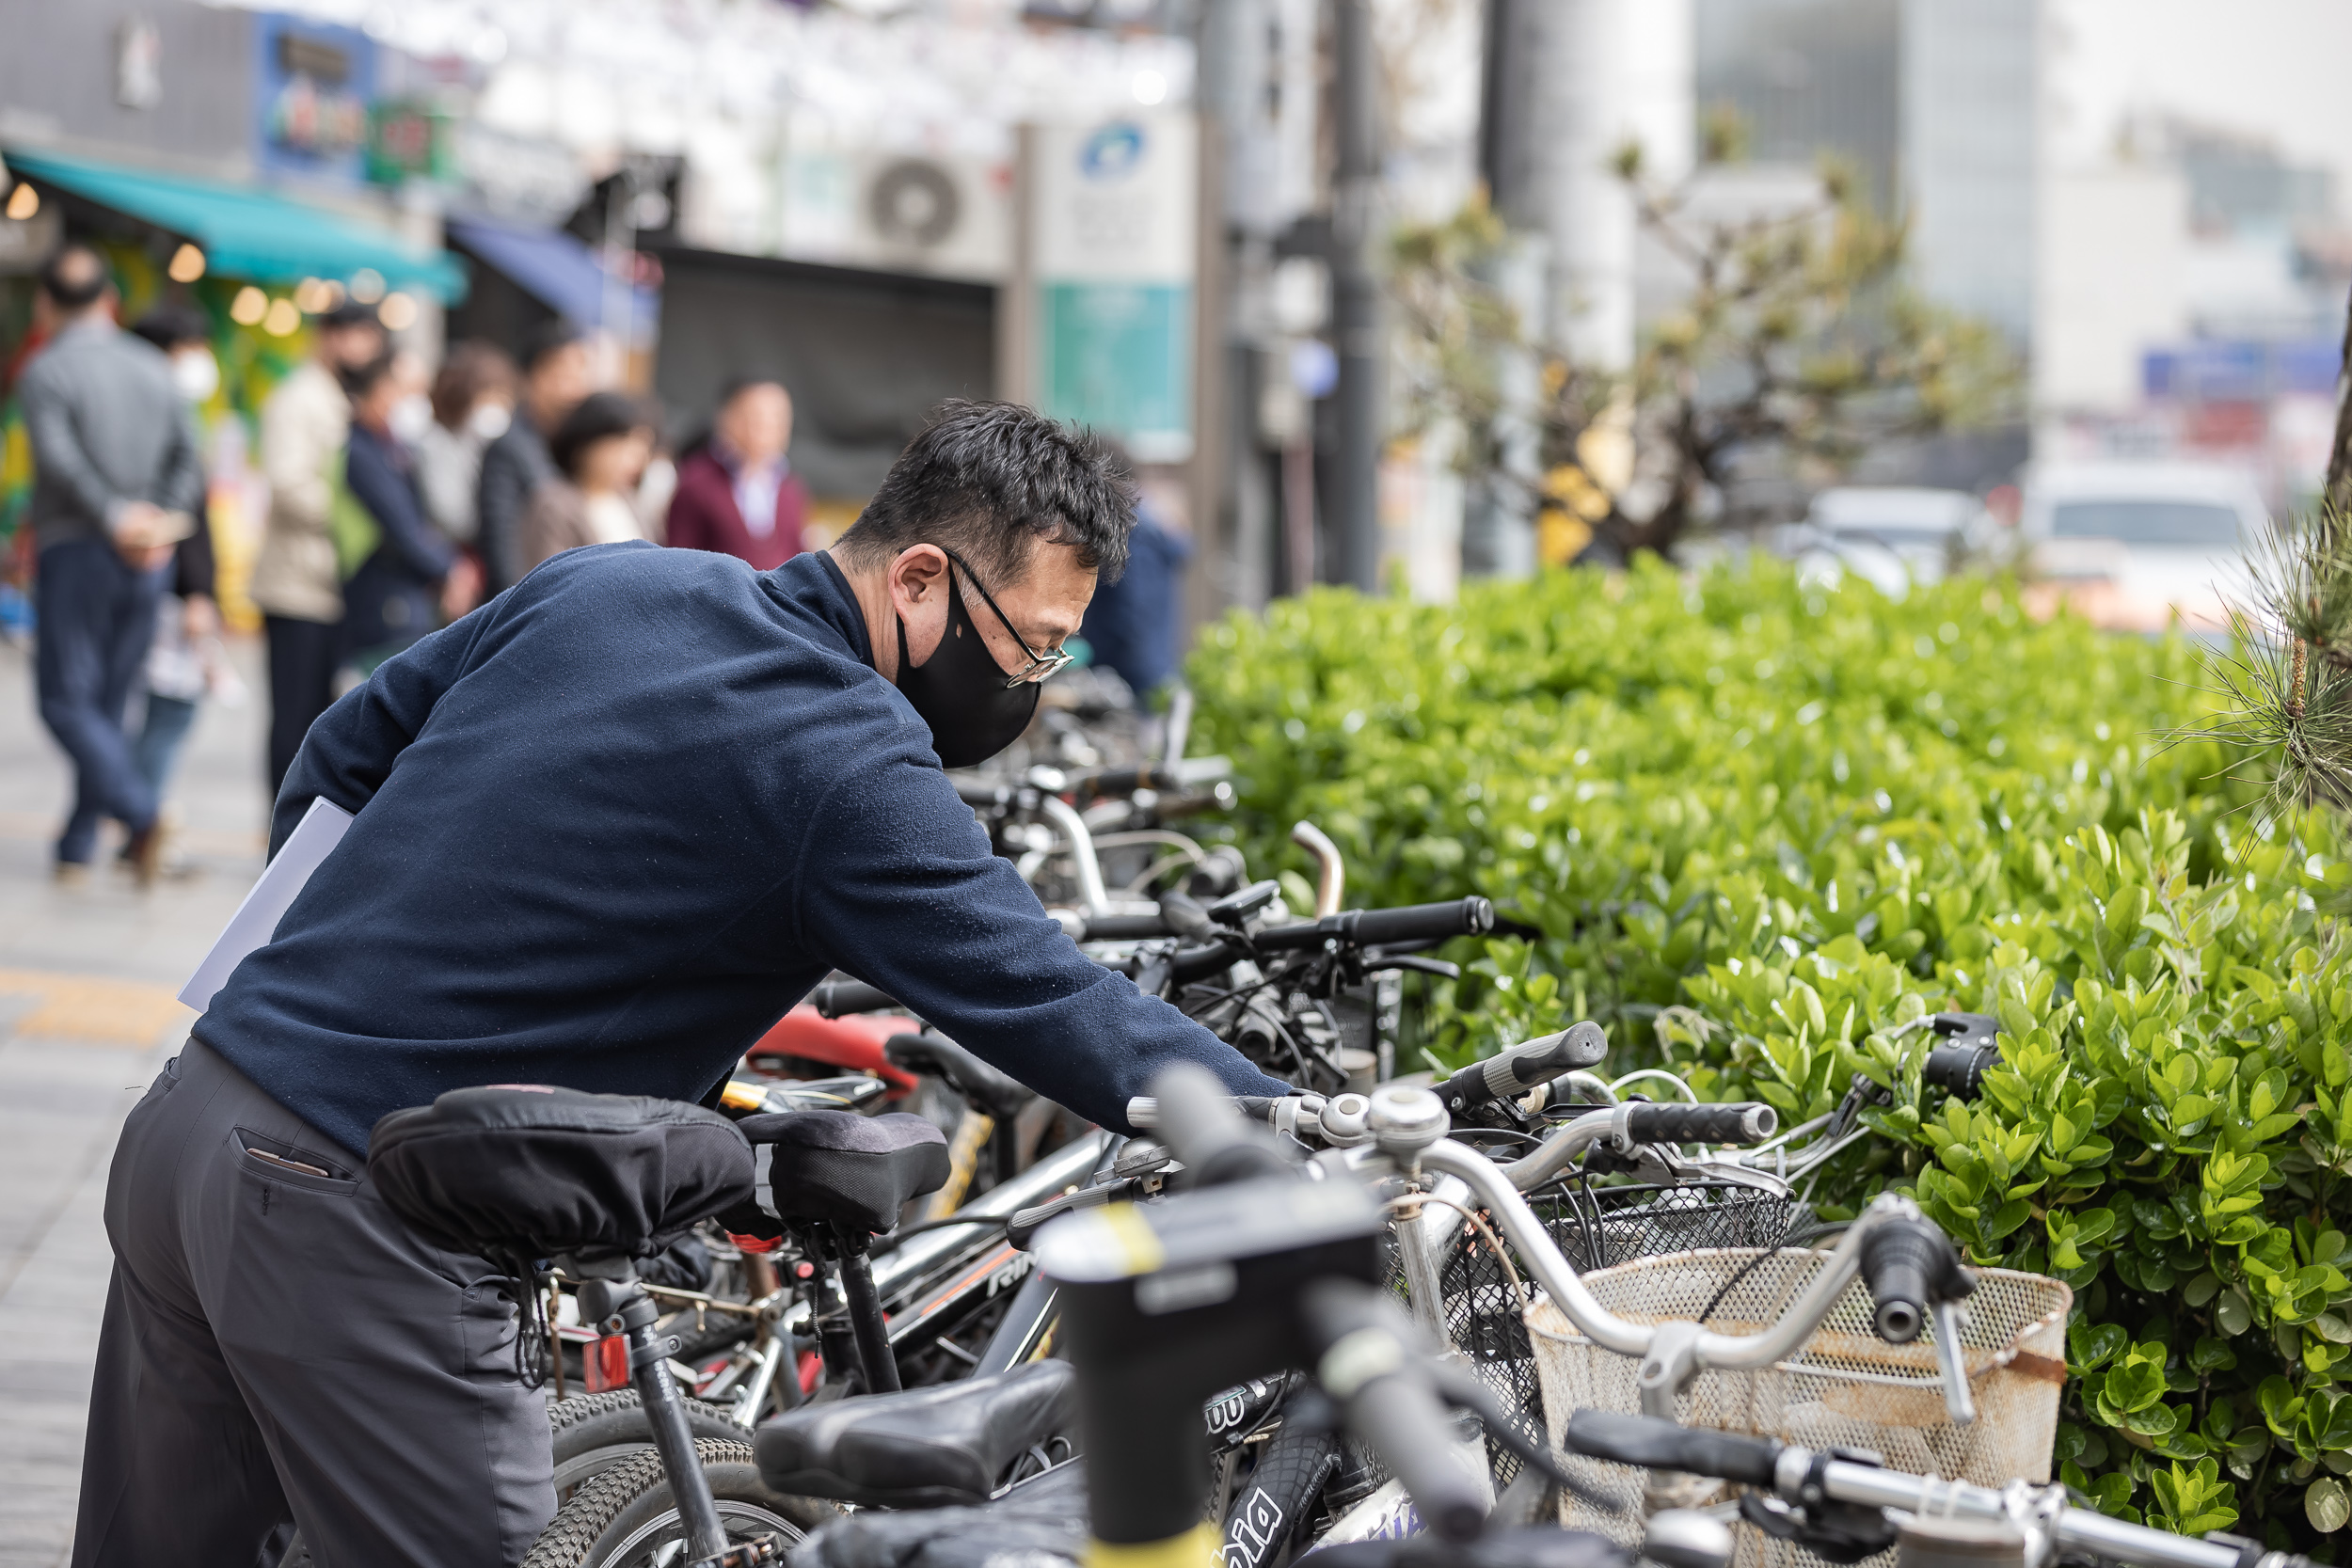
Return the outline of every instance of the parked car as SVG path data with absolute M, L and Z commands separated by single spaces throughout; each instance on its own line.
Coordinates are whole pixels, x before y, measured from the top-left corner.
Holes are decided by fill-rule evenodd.
M 1781 531 L 1776 549 L 1798 563 L 1802 578 L 1835 583 L 1850 573 L 1871 583 L 1891 598 L 1901 600 L 1914 583 L 1931 584 L 1990 549 L 2001 531 L 1979 498 L 1963 491 L 1915 487 L 1845 486 L 1824 490 L 1815 497 L 1804 521 Z
M 2191 634 L 2212 637 L 2228 631 L 2228 601 L 2245 598 L 2249 583 L 2246 554 L 2268 542 L 2273 525 L 2250 476 L 2228 467 L 2188 463 L 2053 463 L 2030 469 L 2024 489 L 2020 531 L 2038 595 L 2053 606 L 2061 600 L 2104 627 L 2151 632 L 2163 630 L 2176 620 Z

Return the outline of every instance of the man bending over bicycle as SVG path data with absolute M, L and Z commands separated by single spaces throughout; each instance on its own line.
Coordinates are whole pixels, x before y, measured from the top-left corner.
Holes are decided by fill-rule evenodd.
M 784 1010 L 835 966 L 882 987 L 1023 1083 L 1106 1126 L 1173 1061 L 1203 1063 L 1237 1095 L 1284 1092 L 1203 1029 L 1083 957 L 980 831 L 941 770 L 995 754 L 1023 730 L 1095 589 L 1122 565 L 1135 511 L 1130 487 L 1094 443 L 1019 407 L 953 404 L 910 445 L 842 542 L 760 574 L 725 555 L 618 543 L 559 554 L 485 606 L 384 664 L 310 730 L 274 808 L 273 853 L 318 797 L 358 815 L 265 945 L 241 964 L 124 1127 L 105 1202 L 115 1264 L 94 1384 L 74 1563 L 244 1565 L 291 1518 L 322 1564 L 513 1564 L 554 1510 L 543 1400 L 515 1371 L 516 1309 L 488 1263 L 422 1244 L 374 1197 L 363 1158 L 376 1118 L 459 1086 L 515 1081 L 698 1100 Z

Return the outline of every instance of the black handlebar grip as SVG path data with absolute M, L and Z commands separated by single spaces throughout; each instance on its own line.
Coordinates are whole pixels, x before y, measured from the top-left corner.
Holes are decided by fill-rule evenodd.
M 1351 1433 L 1386 1462 L 1411 1498 L 1431 1533 L 1450 1543 L 1464 1544 L 1480 1534 L 1489 1507 L 1488 1493 L 1451 1451 L 1454 1425 L 1438 1392 L 1433 1372 L 1412 1347 L 1412 1328 L 1392 1298 L 1357 1280 L 1325 1277 L 1307 1286 L 1297 1298 L 1302 1324 L 1315 1352 L 1315 1373 L 1326 1393 L 1343 1406 Z
M 833 1019 L 848 1014 L 898 1009 L 901 1005 L 887 993 L 875 987 L 854 980 L 838 980 L 820 983 L 810 995 L 809 999 L 824 1018 Z
M 1861 1270 L 1876 1305 L 1873 1323 L 1880 1337 L 1889 1344 L 1908 1343 L 1918 1336 L 1925 1324 L 1928 1309 L 1939 1302 L 1962 1300 L 1975 1290 L 1975 1282 L 1963 1266 L 1951 1243 L 1939 1227 L 1926 1220 L 1895 1219 L 1872 1228 L 1862 1241 Z
M 1175 934 L 1158 912 L 1147 914 L 1106 914 L 1085 917 L 1083 942 L 1149 940 Z
M 1253 938 L 1260 947 L 1272 952 L 1317 948 L 1328 940 L 1368 948 L 1394 942 L 1438 941 L 1457 936 L 1481 934 L 1493 928 L 1494 916 L 1490 901 L 1475 896 L 1443 903 L 1378 910 L 1347 911 L 1312 922 L 1267 928 Z
M 1015 792 L 1012 787 L 991 779 L 966 777 L 949 774 L 960 800 L 971 806 L 1001 806 L 1010 802 Z
M 1493 905 L 1484 897 L 1473 896 L 1443 903 L 1343 912 L 1331 918 L 1343 924 L 1342 934 L 1364 946 L 1485 933 L 1494 927 Z
M 1450 1110 L 1456 1110 L 1520 1093 L 1566 1070 L 1592 1066 L 1607 1053 L 1607 1037 L 1598 1024 L 1586 1020 L 1563 1032 L 1529 1041 L 1458 1071 L 1435 1090 Z
M 1702 1429 L 1684 1428 L 1663 1419 L 1583 1409 L 1573 1413 L 1563 1433 L 1565 1448 L 1588 1457 L 1652 1469 L 1679 1471 L 1759 1487 L 1772 1487 L 1783 1445 L 1776 1440 Z
M 1692 1104 L 1635 1104 L 1627 1111 L 1626 1125 L 1628 1136 L 1641 1143 L 1759 1143 L 1772 1136 L 1777 1128 L 1777 1114 L 1771 1106 L 1758 1103 Z

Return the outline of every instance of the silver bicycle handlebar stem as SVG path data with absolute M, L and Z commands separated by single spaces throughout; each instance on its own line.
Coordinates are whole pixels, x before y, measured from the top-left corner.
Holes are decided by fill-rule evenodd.
M 1108 899 L 1091 832 L 1078 812 L 1067 802 L 1051 794 L 1041 797 L 1040 809 L 1068 840 L 1080 895 L 1089 914 L 1107 913 Z

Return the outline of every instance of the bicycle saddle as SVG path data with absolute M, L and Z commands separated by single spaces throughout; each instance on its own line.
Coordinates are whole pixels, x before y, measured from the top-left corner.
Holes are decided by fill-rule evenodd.
M 951 1166 L 945 1135 L 925 1118 L 902 1113 L 867 1117 L 842 1111 L 814 1110 L 755 1116 L 733 1124 L 753 1146 L 757 1204 L 767 1212 L 786 1221 L 828 1223 L 874 1234 L 893 1228 L 906 1202 L 944 1186 Z
M 405 1108 L 380 1118 L 372 1132 L 367 1169 L 388 1205 L 435 1244 L 472 1254 L 508 1253 L 533 1259 L 568 1254 L 649 1256 L 706 1216 L 751 1196 L 754 1174 L 752 1150 L 731 1121 L 698 1106 L 648 1097 L 613 1096 L 536 1085 L 500 1085 L 449 1090 L 428 1106 Z
M 986 1501 L 1006 1468 L 1025 1450 L 1070 1424 L 1075 1370 L 1066 1362 L 1048 1360 L 968 1381 L 804 1407 L 771 1419 L 755 1430 L 753 1449 L 764 1481 L 782 1493 L 830 1498 L 873 1508 L 912 1509 Z
M 1036 1098 L 1033 1091 L 946 1037 L 927 1031 L 896 1035 L 884 1044 L 885 1059 L 908 1071 L 944 1078 L 960 1093 L 1000 1121 L 1016 1115 Z

